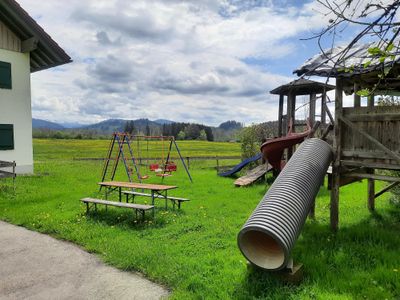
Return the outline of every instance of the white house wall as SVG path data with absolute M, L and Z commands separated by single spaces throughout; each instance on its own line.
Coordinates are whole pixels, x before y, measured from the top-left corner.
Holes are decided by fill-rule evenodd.
M 0 89 L 0 124 L 14 124 L 14 150 L 0 150 L 0 160 L 11 161 L 16 161 L 17 167 L 17 173 L 32 173 L 33 171 L 32 125 L 31 105 L 30 82 L 30 60 L 29 53 L 23 53 L 0 49 L 0 61 L 11 63 L 12 89 Z

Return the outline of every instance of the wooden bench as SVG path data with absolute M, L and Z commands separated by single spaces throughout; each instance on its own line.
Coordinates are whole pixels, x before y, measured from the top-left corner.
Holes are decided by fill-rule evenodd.
M 184 202 L 190 201 L 190 199 L 177 197 L 168 196 L 165 198 L 164 196 L 156 194 L 154 194 L 154 198 L 163 199 L 169 200 L 173 202 L 173 206 L 174 208 L 177 202 L 178 208 L 179 210 L 181 207 L 181 203 Z M 126 190 L 121 192 L 126 195 L 126 202 L 128 202 L 130 194 L 132 197 L 133 195 L 133 201 L 135 196 L 152 197 L 152 195 L 148 193 L 145 193 L 133 191 L 129 191 Z
M 140 204 L 128 203 L 118 202 L 105 200 L 92 198 L 83 198 L 79 201 L 81 201 L 86 204 L 87 211 L 86 212 L 88 213 L 90 208 L 89 205 L 90 203 L 94 204 L 95 209 L 97 209 L 97 204 L 101 204 L 107 206 L 112 206 L 126 208 L 134 209 L 137 217 L 137 213 L 140 212 L 142 215 L 142 220 L 144 220 L 145 212 L 145 211 L 150 210 L 154 210 L 154 206 L 152 205 L 144 205 Z

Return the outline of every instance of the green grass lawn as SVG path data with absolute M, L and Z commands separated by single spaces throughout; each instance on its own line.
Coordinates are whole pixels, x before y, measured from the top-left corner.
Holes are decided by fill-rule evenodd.
M 184 203 L 181 211 L 163 210 L 163 202 L 159 202 L 154 221 L 149 216 L 144 223 L 137 223 L 131 211 L 114 208 L 85 216 L 85 207 L 77 200 L 87 196 L 99 196 L 97 183 L 99 179 L 102 165 L 100 161 L 73 161 L 72 157 L 102 157 L 106 151 L 108 141 L 34 140 L 35 172 L 40 175 L 17 178 L 17 191 L 14 197 L 8 188 L 0 187 L 0 219 L 79 244 L 88 251 L 96 253 L 106 262 L 124 270 L 139 271 L 149 278 L 165 285 L 172 290 L 172 298 L 183 299 L 398 299 L 400 295 L 400 208 L 390 203 L 388 195 L 377 199 L 376 212 L 372 215 L 366 208 L 366 183 L 356 183 L 341 189 L 340 215 L 340 231 L 334 235 L 329 229 L 329 192 L 322 187 L 317 200 L 316 221 L 308 220 L 293 251 L 294 260 L 304 264 L 305 277 L 303 282 L 297 286 L 284 284 L 269 274 L 247 268 L 246 261 L 236 245 L 236 235 L 265 192 L 268 185 L 260 184 L 245 188 L 234 188 L 232 179 L 218 177 L 213 169 L 191 168 L 194 184 L 191 184 L 178 164 L 180 171 L 172 177 L 165 178 L 164 184 L 178 184 L 179 188 L 170 194 L 191 198 L 190 202 Z M 223 152 L 227 155 L 239 155 L 239 145 L 233 144 L 197 142 L 182 142 L 180 150 L 203 155 L 214 155 Z M 162 179 L 152 176 L 148 182 L 160 183 Z M 123 179 L 123 174 L 119 172 L 118 179 Z

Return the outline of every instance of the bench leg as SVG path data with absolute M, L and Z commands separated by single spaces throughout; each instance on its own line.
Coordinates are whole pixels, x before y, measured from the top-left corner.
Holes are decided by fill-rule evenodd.
M 108 206 L 106 204 L 105 207 L 106 213 L 108 209 Z
M 89 212 L 89 204 L 90 203 L 86 202 L 86 214 L 90 213 Z
M 155 204 L 154 206 L 155 199 L 154 190 L 151 190 L 151 194 L 153 209 L 152 208 L 153 219 L 155 216 Z
M 94 204 L 96 213 L 97 211 L 97 204 L 95 203 Z
M 142 223 L 145 219 L 145 211 L 143 210 L 141 211 L 142 217 Z
M 178 201 L 178 209 L 182 208 L 181 207 L 181 201 Z

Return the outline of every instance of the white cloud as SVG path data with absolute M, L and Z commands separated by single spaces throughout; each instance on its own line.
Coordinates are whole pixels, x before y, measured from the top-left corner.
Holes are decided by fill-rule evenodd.
M 268 94 L 269 90 L 292 79 L 285 74 L 276 74 L 267 71 L 269 66 L 250 65 L 243 62 L 244 58 L 290 59 L 290 55 L 299 49 L 294 38 L 299 34 L 320 27 L 323 23 L 320 15 L 315 13 L 311 4 L 305 4 L 299 7 L 276 5 L 275 1 L 259 1 L 258 6 L 248 5 L 255 1 L 211 1 L 146 0 L 129 1 L 117 0 L 85 1 L 69 0 L 67 6 L 64 2 L 53 0 L 45 1 L 22 0 L 18 1 L 72 57 L 74 62 L 70 65 L 32 74 L 33 116 L 55 121 L 94 122 L 109 118 L 160 118 L 216 124 L 231 119 L 247 123 L 276 119 L 276 98 Z

